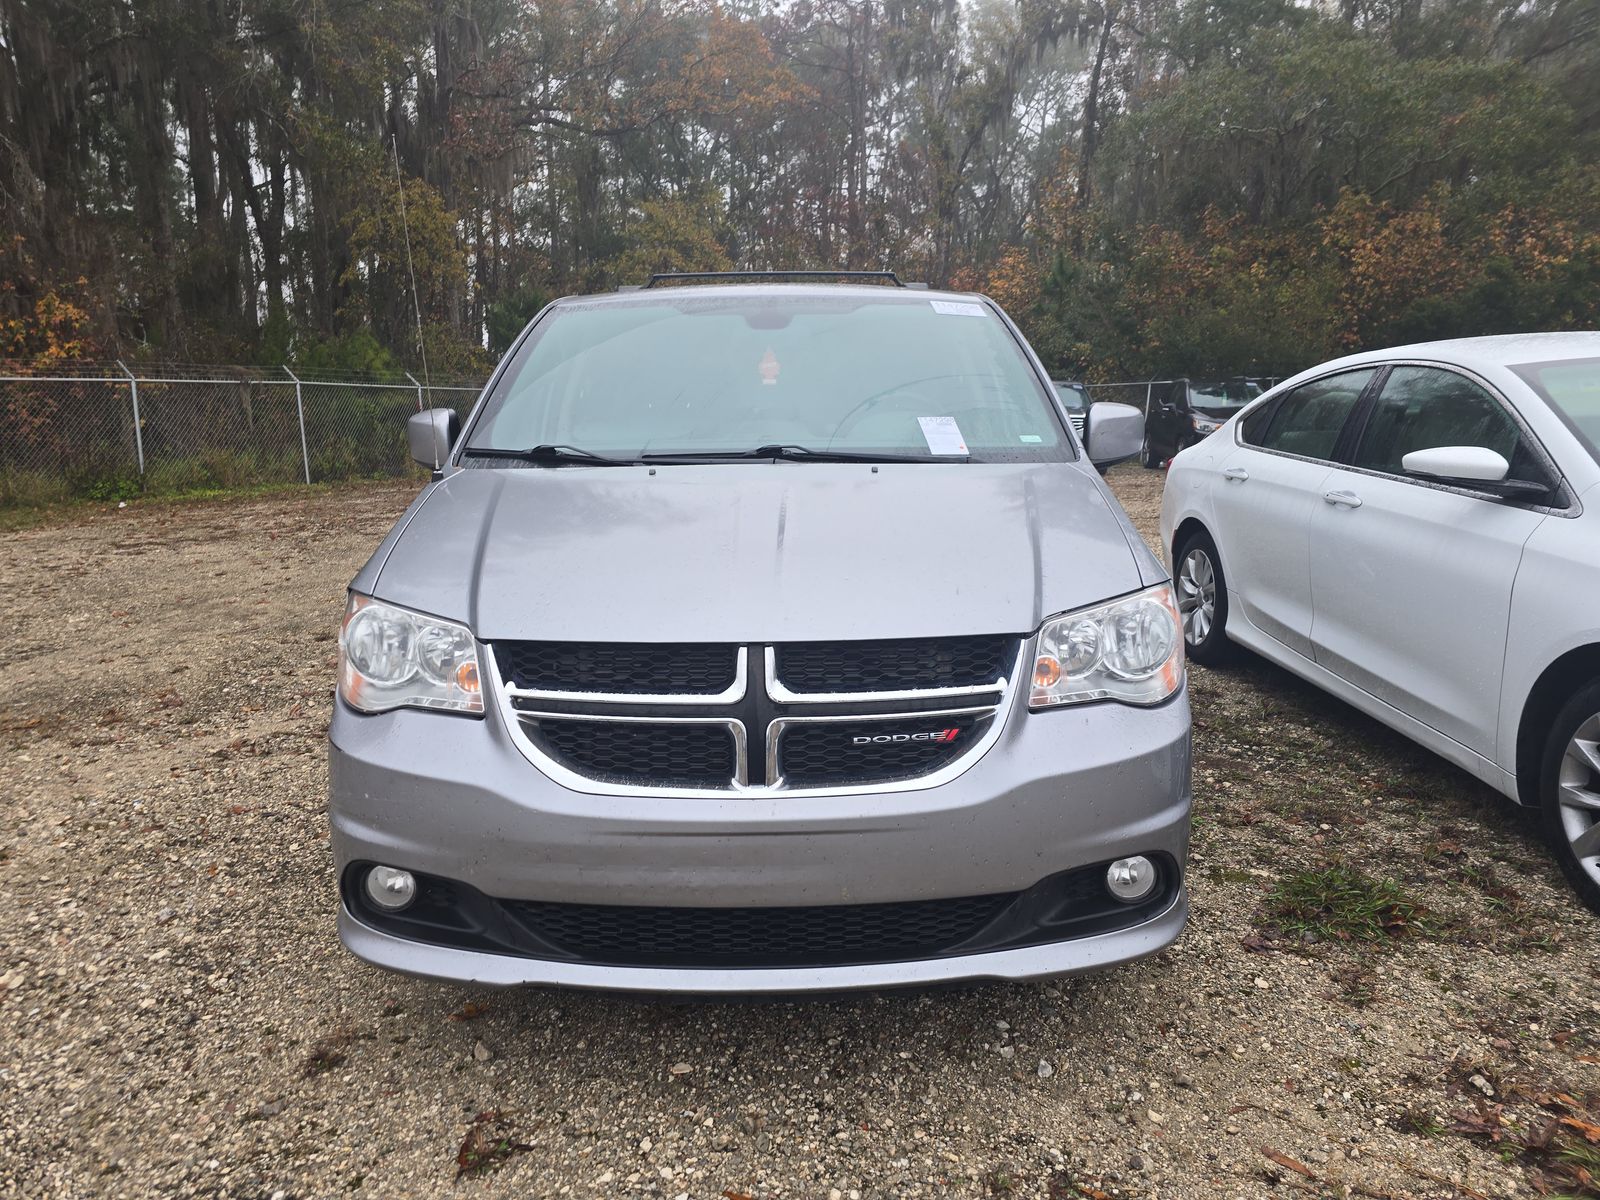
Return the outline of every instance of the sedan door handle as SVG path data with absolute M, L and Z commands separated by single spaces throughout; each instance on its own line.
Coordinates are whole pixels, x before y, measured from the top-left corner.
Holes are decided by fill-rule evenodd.
M 1346 490 L 1333 490 L 1324 493 L 1323 497 L 1326 503 L 1338 506 L 1343 506 L 1353 509 L 1361 507 L 1362 499 L 1354 493 Z
M 1222 474 L 1225 479 L 1242 482 L 1249 480 L 1249 474 L 1247 470 L 1239 467 L 1231 467 L 1223 470 Z

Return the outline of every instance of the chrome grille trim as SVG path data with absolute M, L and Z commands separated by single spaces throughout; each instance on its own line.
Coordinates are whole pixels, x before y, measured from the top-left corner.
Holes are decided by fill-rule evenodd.
M 537 711 L 525 709 L 511 709 L 517 718 L 517 726 L 520 731 L 525 721 L 535 722 L 540 719 L 660 725 L 693 725 L 725 728 L 733 738 L 735 758 L 734 773 L 728 791 L 744 787 L 748 778 L 748 749 L 746 728 L 741 721 L 722 718 L 645 716 L 618 714 L 577 714 L 559 711 Z M 581 791 L 590 790 L 590 785 L 602 782 L 574 771 L 555 760 L 536 745 L 522 731 L 521 740 L 539 756 L 539 766 L 559 782 Z M 652 788 L 647 785 L 623 785 L 613 785 L 626 794 L 641 790 L 649 790 L 656 793 L 670 792 L 680 794 L 723 794 L 713 790 L 682 788 Z M 565 776 L 586 786 L 579 787 L 560 777 Z
M 925 718 L 931 720 L 969 716 L 993 716 L 997 710 L 993 704 L 972 707 L 906 712 L 778 717 L 767 726 L 766 755 L 769 788 L 791 794 L 814 794 L 819 791 L 833 792 L 841 789 L 786 789 L 781 771 L 781 744 L 783 732 L 795 726 L 828 723 L 858 723 L 876 721 L 894 721 Z M 936 786 L 928 781 L 943 773 L 943 769 L 922 776 L 913 777 L 901 782 L 914 782 L 920 787 Z M 891 790 L 889 785 L 842 785 L 844 791 L 866 791 Z M 962 764 L 967 755 L 962 754 L 946 767 Z M 982 746 L 988 739 L 988 730 L 976 745 Z
M 552 781 L 574 792 L 605 796 L 709 799 L 818 798 L 867 794 L 889 794 L 937 788 L 965 773 L 997 743 L 1013 710 L 1018 690 L 1012 683 L 1017 678 L 1033 640 L 1025 636 L 1018 641 L 1014 663 L 995 684 L 976 689 L 932 689 L 887 693 L 842 693 L 840 702 L 853 704 L 948 699 L 955 693 L 993 696 L 992 701 L 964 706 L 918 710 L 914 708 L 862 714 L 785 714 L 774 716 L 757 736 L 764 752 L 767 784 L 748 784 L 751 731 L 736 717 L 647 715 L 625 712 L 627 706 L 670 703 L 717 704 L 704 696 L 686 700 L 652 700 L 637 695 L 603 697 L 595 693 L 575 693 L 570 698 L 577 702 L 614 704 L 618 712 L 602 714 L 516 707 L 516 701 L 531 698 L 504 684 L 491 644 L 480 642 L 486 686 L 492 688 L 503 725 L 520 753 Z M 614 782 L 580 774 L 556 761 L 531 738 L 523 718 L 537 719 L 631 721 L 636 723 L 726 725 L 735 740 L 736 776 L 726 788 L 683 787 Z M 989 717 L 985 731 L 961 755 L 928 774 L 885 782 L 870 782 L 820 787 L 788 787 L 782 781 L 778 759 L 782 728 L 807 722 L 930 719 L 959 715 Z M 800 694 L 794 703 L 824 703 L 820 694 Z M 764 655 L 770 664 L 775 661 L 771 644 Z M 746 665 L 741 647 L 740 669 Z

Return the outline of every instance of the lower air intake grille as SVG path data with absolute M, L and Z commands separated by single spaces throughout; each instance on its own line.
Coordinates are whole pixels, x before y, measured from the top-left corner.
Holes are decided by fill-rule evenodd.
M 561 765 L 589 778 L 640 783 L 654 786 L 727 787 L 735 774 L 735 743 L 727 726 L 711 724 L 677 724 L 541 718 L 527 723 L 534 740 Z
M 1016 898 L 1014 894 L 900 903 L 807 907 L 733 908 L 637 907 L 507 901 L 504 908 L 537 937 L 585 961 L 622 965 L 761 967 L 804 964 L 817 966 L 936 957 L 973 936 Z
M 983 686 L 1003 677 L 1015 652 L 1015 639 L 1003 636 L 968 637 L 866 641 L 790 643 L 776 647 L 778 679 L 790 689 L 798 693 L 865 692 Z
M 926 716 L 892 720 L 826 721 L 792 724 L 783 730 L 779 744 L 779 769 L 788 787 L 801 787 L 880 783 L 928 775 L 967 752 L 982 733 L 988 715 L 966 715 L 958 717 Z

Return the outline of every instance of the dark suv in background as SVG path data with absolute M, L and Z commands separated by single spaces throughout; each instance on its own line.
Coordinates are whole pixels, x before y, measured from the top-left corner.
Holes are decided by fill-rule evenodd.
M 1263 383 L 1255 379 L 1199 380 L 1185 378 L 1154 386 L 1149 397 L 1142 457 L 1145 467 L 1158 468 L 1188 446 L 1195 444 L 1214 432 L 1243 406 L 1264 393 Z

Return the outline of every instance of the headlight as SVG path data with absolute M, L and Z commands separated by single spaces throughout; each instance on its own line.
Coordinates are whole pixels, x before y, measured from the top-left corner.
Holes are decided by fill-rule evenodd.
M 351 707 L 371 714 L 406 706 L 479 714 L 484 710 L 475 640 L 465 626 L 414 612 L 352 593 L 340 634 L 339 693 Z
M 1217 431 L 1222 423 L 1197 416 L 1191 416 L 1191 425 L 1194 431 L 1203 435 L 1208 435 Z
M 1181 623 L 1170 585 L 1164 584 L 1120 600 L 1054 618 L 1043 625 L 1038 636 L 1030 702 L 1031 709 L 1107 699 L 1142 705 L 1153 705 L 1170 697 L 1182 683 L 1184 659 Z

